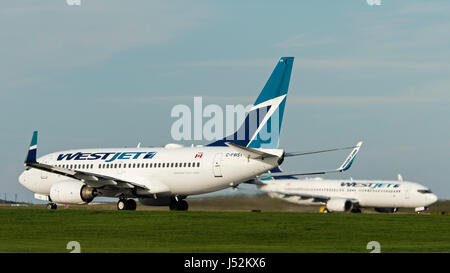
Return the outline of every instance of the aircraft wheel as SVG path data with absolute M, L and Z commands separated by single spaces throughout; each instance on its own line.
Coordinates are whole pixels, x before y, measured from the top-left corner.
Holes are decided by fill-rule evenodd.
M 353 213 L 361 213 L 362 212 L 361 209 L 357 208 L 354 209 L 350 211 Z
M 117 203 L 117 209 L 120 210 L 126 210 L 127 208 L 127 200 L 125 199 L 120 199 Z
M 178 210 L 183 211 L 187 211 L 189 206 L 187 202 L 188 201 L 182 200 L 179 202 L 178 203 Z
M 136 201 L 133 199 L 129 199 L 125 201 L 126 206 L 126 210 L 136 210 L 137 204 L 136 206 Z
M 188 207 L 188 203 L 184 200 L 176 201 L 174 200 L 170 203 L 169 208 L 170 210 L 185 211 L 187 211 L 189 206 Z
M 57 209 L 57 205 L 53 203 L 49 203 L 48 205 L 47 203 L 47 208 L 50 209 L 54 210 Z

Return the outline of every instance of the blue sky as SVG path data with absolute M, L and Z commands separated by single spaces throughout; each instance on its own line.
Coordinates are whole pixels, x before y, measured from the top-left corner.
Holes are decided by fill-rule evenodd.
M 193 96 L 202 96 L 204 104 L 251 104 L 263 86 L 280 56 L 296 56 L 281 137 L 281 146 L 291 151 L 297 151 L 345 146 L 363 139 L 364 145 L 352 169 L 343 175 L 329 175 L 328 178 L 395 179 L 400 172 L 406 180 L 416 181 L 428 186 L 441 198 L 450 199 L 450 185 L 445 171 L 449 162 L 450 70 L 450 2 L 444 1 L 382 0 L 382 6 L 369 6 L 365 0 L 333 1 L 139 1 L 81 0 L 81 6 L 68 6 L 64 0 L 34 1 L 5 1 L 0 12 L 0 125 L 0 139 L 3 155 L 0 159 L 0 193 L 19 193 L 19 199 L 32 200 L 32 194 L 17 184 L 17 177 L 23 169 L 23 160 L 33 130 L 40 130 L 39 154 L 72 148 L 111 147 L 135 146 L 140 141 L 143 145 L 160 146 L 172 141 L 170 135 L 171 124 L 175 121 L 169 114 L 175 104 L 193 105 Z M 345 156 L 346 152 L 293 159 L 285 162 L 283 168 L 289 170 L 307 171 L 336 167 Z

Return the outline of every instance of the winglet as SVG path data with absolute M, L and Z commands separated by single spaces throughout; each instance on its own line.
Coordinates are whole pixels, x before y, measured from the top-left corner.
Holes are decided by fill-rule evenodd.
M 348 170 L 351 166 L 353 162 L 353 161 L 358 153 L 360 148 L 362 144 L 362 141 L 361 141 L 359 142 L 358 142 L 354 149 L 351 152 L 343 163 L 337 170 L 342 172 Z
M 36 163 L 37 145 L 37 143 L 38 131 L 34 131 L 33 134 L 32 138 L 28 151 L 25 162 L 24 161 L 25 165 L 26 165 L 30 163 Z

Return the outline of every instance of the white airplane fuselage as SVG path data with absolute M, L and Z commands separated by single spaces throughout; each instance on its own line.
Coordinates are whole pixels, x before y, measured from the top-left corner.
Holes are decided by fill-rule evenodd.
M 39 158 L 37 162 L 73 170 L 79 170 L 119 178 L 145 186 L 149 189 L 148 195 L 152 195 L 155 184 L 167 186 L 172 196 L 184 196 L 211 192 L 227 188 L 248 180 L 273 168 L 278 165 L 279 157 L 274 157 L 262 159 L 251 159 L 229 147 L 206 147 L 156 148 L 121 148 L 72 150 L 57 152 L 45 155 Z M 36 194 L 49 195 L 51 187 L 58 182 L 71 180 L 78 181 L 64 176 L 32 168 L 23 172 L 19 178 L 19 183 Z M 263 151 L 267 151 L 282 156 L 284 150 L 274 149 L 259 149 Z M 108 197 L 107 190 L 101 195 Z
M 432 193 L 426 187 L 414 182 L 400 181 L 358 180 L 343 180 L 303 179 L 277 179 L 260 186 L 259 189 L 268 193 L 270 196 L 282 199 L 293 203 L 305 205 L 326 205 L 325 201 L 321 202 L 314 198 L 308 198 L 308 196 L 315 196 L 326 197 L 330 199 L 347 199 L 357 203 L 359 207 L 366 208 L 417 208 L 426 207 L 437 201 L 437 196 Z M 299 197 L 303 195 L 306 197 Z

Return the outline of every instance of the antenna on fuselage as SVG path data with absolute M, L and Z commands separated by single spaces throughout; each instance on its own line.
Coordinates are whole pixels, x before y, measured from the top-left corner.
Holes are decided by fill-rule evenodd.
M 397 175 L 398 181 L 403 182 L 403 179 L 401 174 L 399 174 Z
M 136 148 L 140 148 L 141 146 L 141 142 L 138 143 Z

